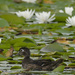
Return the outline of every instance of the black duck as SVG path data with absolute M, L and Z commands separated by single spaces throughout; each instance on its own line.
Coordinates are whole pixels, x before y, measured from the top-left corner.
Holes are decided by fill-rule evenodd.
M 52 61 L 51 59 L 40 59 L 34 60 L 30 58 L 30 50 L 28 48 L 24 47 L 23 47 L 19 49 L 19 55 L 23 56 L 21 55 L 25 56 L 22 62 L 22 67 L 28 71 L 31 70 L 45 71 L 51 71 L 55 69 L 55 68 L 59 66 L 59 63 L 60 65 L 63 61 L 63 59 L 61 58 L 56 61 Z

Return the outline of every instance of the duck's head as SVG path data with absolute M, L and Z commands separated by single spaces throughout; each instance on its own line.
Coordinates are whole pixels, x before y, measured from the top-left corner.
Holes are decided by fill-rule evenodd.
M 30 50 L 26 47 L 22 47 L 19 49 L 19 53 L 18 54 L 22 56 L 29 57 L 30 57 Z

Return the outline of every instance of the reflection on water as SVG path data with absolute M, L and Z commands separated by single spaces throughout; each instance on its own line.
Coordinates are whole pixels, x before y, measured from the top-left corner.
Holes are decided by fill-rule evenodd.
M 21 73 L 19 74 L 9 74 L 12 75 L 42 75 L 44 74 L 40 74 L 28 73 Z
M 9 73 L 7 72 L 1 73 L 1 75 L 75 75 L 75 69 L 71 69 L 73 70 L 65 70 L 62 72 L 49 71 L 44 72 L 46 71 L 27 71 L 25 72 L 21 71 L 23 72 L 20 71 L 15 73 L 15 72 L 10 73 L 12 72 Z
M 8 74 L 11 75 L 75 75 L 75 71 L 66 71 L 68 72 L 64 71 L 66 72 L 55 72 L 43 73 L 42 74 L 40 73 L 36 74 L 38 73 L 26 73 L 14 74 Z

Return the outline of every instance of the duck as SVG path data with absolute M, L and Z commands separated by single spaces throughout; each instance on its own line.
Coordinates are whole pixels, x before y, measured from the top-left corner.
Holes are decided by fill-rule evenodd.
M 30 52 L 29 48 L 25 47 L 21 47 L 19 50 L 18 54 L 25 57 L 24 58 L 22 61 L 22 67 L 27 71 L 33 70 L 36 71 L 51 71 L 58 67 L 63 61 L 63 59 L 61 58 L 55 61 L 54 61 L 50 59 L 36 59 L 34 60 L 30 58 Z

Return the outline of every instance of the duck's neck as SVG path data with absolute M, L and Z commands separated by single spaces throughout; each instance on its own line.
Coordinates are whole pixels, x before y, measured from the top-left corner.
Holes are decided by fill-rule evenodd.
M 30 56 L 25 56 L 24 59 L 30 59 Z
M 24 59 L 22 61 L 23 65 L 25 63 L 28 63 L 30 61 L 30 57 L 24 57 Z
M 25 67 L 23 66 L 27 66 L 27 65 L 30 61 L 30 57 L 24 57 L 23 61 L 22 59 L 22 65 L 24 69 Z

